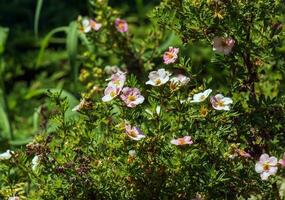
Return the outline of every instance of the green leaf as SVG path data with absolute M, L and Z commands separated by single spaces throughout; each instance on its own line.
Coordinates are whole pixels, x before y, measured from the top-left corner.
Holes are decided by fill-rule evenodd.
M 11 138 L 12 136 L 12 132 L 10 122 L 8 117 L 7 108 L 7 103 L 5 93 L 3 76 L 4 68 L 4 63 L 2 59 L 2 57 L 0 57 L 0 131 L 0 135 L 5 138 Z M 8 28 L 0 27 L 0 55 L 4 52 L 5 48 L 6 41 L 8 36 L 9 29 Z
M 3 104 L 0 104 L 0 129 L 1 137 L 8 138 L 12 137 L 11 136 L 11 129 L 9 121 L 9 119 L 6 112 Z
M 11 140 L 9 143 L 13 146 L 20 146 L 25 145 L 33 141 L 33 138 L 26 138 L 28 139 L 20 140 Z
M 69 104 L 69 108 L 66 113 L 66 117 L 69 118 L 75 115 L 77 113 L 72 111 L 72 108 L 76 106 L 79 102 L 76 97 L 67 91 L 59 88 L 53 88 L 49 89 L 48 88 L 44 89 L 41 89 L 33 90 L 26 95 L 25 98 L 25 99 L 29 99 L 37 96 L 47 94 L 47 92 L 48 90 L 53 93 L 57 92 L 61 92 L 62 97 L 66 97 Z M 34 117 L 36 117 L 35 115 Z
M 52 37 L 55 34 L 61 32 L 67 32 L 67 30 L 68 30 L 66 26 L 62 27 L 59 27 L 54 29 L 47 34 L 42 41 L 41 44 L 40 52 L 39 52 L 36 63 L 36 66 L 39 66 L 41 63 L 45 50 L 47 47 L 49 43 L 49 41 Z
M 4 52 L 5 48 L 6 41 L 8 36 L 9 29 L 7 28 L 1 27 L 0 25 L 0 55 Z
M 78 32 L 77 23 L 75 22 L 71 22 L 69 25 L 68 29 L 67 36 L 66 46 L 69 59 L 70 65 L 71 65 L 72 77 L 74 81 L 76 81 L 78 76 L 78 65 L 76 61 L 78 46 Z
M 177 36 L 175 36 L 174 32 L 171 32 L 168 36 L 167 38 L 158 48 L 159 51 L 162 52 L 170 46 L 174 44 L 173 43 L 175 40 Z
M 34 19 L 34 33 L 36 38 L 38 38 L 38 32 L 39 20 L 42 7 L 43 3 L 43 0 L 38 0 L 37 2 L 35 14 Z

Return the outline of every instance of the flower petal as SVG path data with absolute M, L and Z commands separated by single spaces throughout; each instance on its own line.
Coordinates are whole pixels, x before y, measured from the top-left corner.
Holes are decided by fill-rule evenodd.
M 110 101 L 114 98 L 109 95 L 105 95 L 104 97 L 103 95 L 102 101 L 105 102 L 106 102 Z
M 271 165 L 277 165 L 278 160 L 277 159 L 277 158 L 273 156 L 269 158 L 268 161 Z
M 271 175 L 277 174 L 276 173 L 278 169 L 277 167 L 270 167 L 269 171 L 267 172 Z
M 233 102 L 233 100 L 232 99 L 228 97 L 225 97 L 223 98 L 224 104 L 232 104 Z
M 263 163 L 269 160 L 269 155 L 265 153 L 261 155 L 259 160 L 262 164 Z
M 270 175 L 269 173 L 265 172 L 264 172 L 260 174 L 262 180 L 267 180 Z
M 258 173 L 262 173 L 263 171 L 263 165 L 259 162 L 255 164 L 255 171 Z
M 171 142 L 171 144 L 178 145 L 179 145 L 179 141 L 175 139 L 172 139 Z
M 150 80 L 146 82 L 146 84 L 153 85 L 155 85 L 153 81 L 151 80 Z
M 203 92 L 206 97 L 207 97 L 211 94 L 212 90 L 213 89 L 208 89 Z

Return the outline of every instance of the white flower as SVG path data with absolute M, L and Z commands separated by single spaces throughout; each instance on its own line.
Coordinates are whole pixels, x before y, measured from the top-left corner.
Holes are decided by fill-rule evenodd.
M 134 150 L 130 150 L 129 152 L 129 156 L 134 157 L 136 156 L 136 151 Z
M 159 115 L 161 110 L 161 106 L 158 105 L 156 108 L 156 112 L 158 116 Z
M 108 86 L 113 86 L 113 85 L 120 88 L 123 88 L 124 85 L 126 80 L 126 73 L 119 70 L 120 71 L 118 71 L 114 74 L 112 74 L 110 78 L 105 80 L 110 81 L 108 84 Z
M 8 150 L 7 151 L 1 154 L 0 155 L 0 161 L 3 160 L 8 160 L 13 156 L 11 155 L 15 152 Z
M 82 99 L 79 104 L 75 106 L 72 110 L 72 111 L 76 112 L 74 111 L 79 111 L 83 108 L 86 103 L 87 103 L 85 99 Z
M 84 32 L 87 33 L 91 31 L 91 27 L 89 23 L 89 19 L 86 18 L 82 20 L 82 27 Z
M 188 84 L 190 80 L 190 78 L 182 74 L 179 74 L 177 75 L 173 77 L 172 77 L 170 81 L 173 82 L 177 82 L 180 86 L 184 86 Z
M 157 70 L 159 71 L 154 71 L 150 72 L 148 78 L 149 76 L 149 81 L 146 82 L 146 84 L 149 84 L 155 86 L 159 86 L 164 84 L 169 81 L 169 76 L 171 75 L 170 72 L 169 72 L 162 68 L 162 69 Z
M 278 162 L 276 157 L 269 157 L 269 155 L 267 154 L 262 154 L 260 157 L 259 161 L 256 163 L 255 167 L 255 171 L 260 174 L 262 180 L 267 180 L 270 175 L 272 175 L 276 174 L 278 168 L 277 167 L 277 162 Z
M 122 89 L 121 87 L 117 87 L 114 85 L 110 85 L 105 89 L 104 93 L 104 97 L 103 95 L 102 100 L 104 102 L 110 101 L 120 94 L 120 93 Z
M 89 32 L 93 29 L 93 30 L 97 31 L 101 28 L 102 24 L 98 23 L 94 20 L 92 19 L 84 18 L 82 21 L 82 28 L 84 32 L 84 33 L 88 33 Z
M 146 137 L 143 133 L 139 128 L 134 126 L 132 128 L 132 126 L 127 124 L 125 127 L 126 133 L 131 139 L 138 141 Z
M 32 160 L 32 170 L 36 170 L 36 169 L 39 164 L 39 156 L 35 156 Z
M 194 99 L 189 102 L 193 103 L 196 103 L 204 101 L 210 94 L 212 91 L 211 89 L 208 89 L 203 92 L 196 94 L 194 94 L 193 98 Z
M 193 144 L 192 137 L 190 136 L 184 136 L 184 137 L 176 139 L 173 139 L 171 140 L 171 144 L 178 145 L 176 146 L 184 145 L 188 144 L 189 145 Z
M 181 74 L 177 74 L 179 75 L 173 76 L 170 80 L 170 89 L 174 91 L 175 90 L 179 89 L 179 87 L 184 86 L 188 84 L 190 80 L 191 79 L 186 76 Z
M 7 200 L 20 200 L 20 198 L 16 196 L 12 197 L 8 197 L 10 198 Z
M 212 105 L 214 109 L 219 110 L 226 110 L 226 111 L 230 110 L 230 104 L 234 103 L 233 102 L 231 98 L 227 97 L 225 97 L 221 94 L 218 94 L 214 96 L 210 99 Z

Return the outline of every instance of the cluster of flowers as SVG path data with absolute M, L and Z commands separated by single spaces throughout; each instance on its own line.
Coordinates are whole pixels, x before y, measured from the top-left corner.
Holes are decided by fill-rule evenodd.
M 213 50 L 219 53 L 226 55 L 230 54 L 235 44 L 235 40 L 231 38 L 227 37 L 215 37 L 213 40 Z M 85 18 L 82 19 L 81 24 L 81 29 L 84 33 L 88 33 L 92 31 L 92 30 L 97 31 L 102 27 L 102 24 L 97 22 L 95 19 L 85 17 Z M 169 47 L 168 51 L 164 53 L 163 59 L 165 64 L 169 64 L 174 63 L 177 58 L 178 58 L 177 54 L 179 53 L 179 49 L 177 48 Z M 119 32 L 124 33 L 128 31 L 128 24 L 126 20 L 118 18 L 117 17 L 114 23 L 116 28 Z
M 96 20 L 88 18 L 84 18 L 81 22 L 81 29 L 84 33 L 88 33 L 92 31 L 92 30 L 97 31 L 102 27 L 102 24 L 97 22 L 96 21 Z M 126 21 L 127 20 L 125 20 L 118 18 L 115 21 L 115 26 L 118 31 L 122 33 L 127 32 L 128 30 L 128 25 Z
M 154 86 L 158 86 L 162 85 L 166 83 L 170 80 L 170 88 L 172 89 L 176 89 L 179 85 L 179 87 L 187 84 L 190 80 L 189 78 L 181 74 L 175 76 L 170 79 L 170 77 L 171 73 L 162 68 L 156 71 L 154 71 L 150 72 L 149 76 L 149 80 L 145 83 Z M 210 101 L 214 109 L 219 110 L 226 110 L 226 111 L 230 110 L 230 106 L 233 102 L 231 98 L 227 97 L 225 97 L 221 94 L 215 94 L 217 95 L 210 97 Z M 193 95 L 193 99 L 189 98 L 186 102 L 197 103 L 205 101 L 212 91 L 211 89 L 208 89 L 200 93 L 196 94 Z M 181 102 L 184 103 L 183 99 Z
M 8 150 L 6 150 L 6 152 L 0 154 L 0 161 L 7 160 L 8 160 L 15 154 L 14 151 Z M 36 155 L 32 160 L 32 169 L 35 170 L 36 170 L 37 166 L 38 168 L 39 160 L 39 156 Z
M 111 77 L 107 87 L 104 92 L 104 97 L 101 99 L 105 102 L 110 101 L 122 93 L 120 96 L 127 106 L 133 108 L 144 102 L 144 98 L 140 93 L 139 89 L 135 88 L 123 87 L 126 80 L 126 74 L 120 71 L 116 71 Z M 190 79 L 181 73 L 170 78 L 171 73 L 162 68 L 155 71 L 150 72 L 148 77 L 149 79 L 146 83 L 147 85 L 160 86 L 170 81 L 170 88 L 172 92 L 189 83 Z M 255 164 L 255 169 L 260 175 L 262 180 L 267 180 L 270 175 L 274 175 L 277 171 L 278 167 L 277 166 L 278 162 L 281 166 L 285 167 L 285 152 L 283 158 L 277 162 L 277 157 L 269 157 L 268 154 L 262 154 L 259 161 Z M 229 55 L 236 42 L 234 39 L 226 37 L 215 37 L 213 40 L 213 50 L 218 53 Z M 217 94 L 210 97 L 210 103 L 215 110 L 223 110 L 228 111 L 230 110 L 230 106 L 233 102 L 231 98 L 225 97 L 221 94 Z M 146 137 L 138 127 L 125 123 L 124 126 L 126 135 L 132 139 L 137 141 Z M 167 65 L 174 63 L 178 59 L 179 48 L 169 47 L 168 51 L 165 52 L 163 56 L 163 62 Z M 181 100 L 181 103 L 198 103 L 206 100 L 212 92 L 211 88 L 193 95 L 193 99 L 189 97 L 187 100 Z M 82 26 L 85 33 L 89 32 L 93 30 L 97 31 L 101 28 L 101 24 L 91 19 L 84 19 L 82 22 Z M 171 140 L 171 144 L 178 145 L 189 145 L 193 144 L 191 136 L 185 136 L 180 138 Z M 128 25 L 126 21 L 118 18 L 115 21 L 115 26 L 119 32 L 123 33 L 128 31 Z M 242 150 L 238 149 L 235 153 L 244 157 L 251 157 L 249 154 Z M 130 155 L 135 153 L 132 152 Z
M 119 95 L 125 103 L 127 107 L 133 108 L 140 104 L 144 102 L 144 98 L 141 94 L 139 90 L 135 88 L 124 87 L 126 79 L 126 73 L 117 70 L 111 77 L 109 81 L 108 85 L 104 92 L 104 95 L 102 99 L 105 102 L 110 101 Z M 170 89 L 173 91 L 179 88 L 188 84 L 190 80 L 190 78 L 182 74 L 179 74 L 171 77 L 171 73 L 162 68 L 155 71 L 150 72 L 148 77 L 149 79 L 146 83 L 147 85 L 151 85 L 156 87 L 165 84 L 170 81 Z M 233 102 L 231 98 L 225 97 L 221 94 L 217 94 L 211 98 L 211 102 L 214 109 L 219 110 L 230 110 L 230 106 Z M 142 139 L 146 137 L 143 133 L 138 127 L 125 123 L 124 126 L 126 134 L 132 139 L 137 141 Z M 170 64 L 175 62 L 178 58 L 179 48 L 169 47 L 168 51 L 164 52 L 163 59 L 165 64 Z M 187 99 L 192 103 L 196 103 L 204 101 L 209 96 L 212 91 L 213 90 L 209 89 L 205 91 L 194 95 L 192 99 Z M 191 136 L 185 136 L 180 138 L 171 140 L 171 143 L 175 145 L 189 145 L 193 144 Z
M 9 150 L 5 150 L 7 151 L 0 154 L 0 161 L 8 160 L 11 159 L 14 154 L 15 154 L 14 151 Z M 31 163 L 32 169 L 32 170 L 36 170 L 39 164 L 39 156 L 35 156 L 32 160 L 32 165 Z M 11 196 L 13 197 L 9 197 L 8 200 L 20 200 L 20 197 L 16 196 Z
M 273 156 L 269 157 L 269 155 L 265 153 L 261 155 L 258 162 L 256 163 L 255 167 L 255 171 L 260 174 L 262 180 L 267 180 L 270 175 L 275 175 L 278 169 L 278 164 L 279 164 L 283 167 L 285 167 L 285 153 L 283 154 L 283 158 L 279 160 L 279 163 L 277 159 L 277 158 Z
M 131 126 L 130 124 L 126 123 L 124 125 L 126 135 L 133 140 L 138 141 L 146 137 L 142 131 L 137 127 L 135 126 Z M 170 143 L 178 146 L 181 145 L 189 145 L 193 144 L 193 142 L 191 136 L 184 136 L 184 137 L 176 139 L 171 140 L 171 142 Z
M 125 103 L 127 107 L 133 108 L 140 104 L 144 103 L 144 98 L 141 94 L 139 89 L 137 88 L 124 87 L 124 86 L 126 79 L 126 73 L 122 72 L 123 71 L 118 71 L 118 72 L 112 75 L 110 79 L 106 79 L 110 81 L 107 87 L 104 92 L 104 95 L 102 99 L 105 102 L 110 101 L 116 97 L 121 93 L 120 97 Z

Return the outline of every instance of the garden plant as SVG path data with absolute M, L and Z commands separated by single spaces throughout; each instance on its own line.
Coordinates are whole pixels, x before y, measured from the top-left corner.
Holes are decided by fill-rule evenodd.
M 0 199 L 18 200 L 29 199 L 192 199 L 198 200 L 229 199 L 266 199 L 280 200 L 285 198 L 285 65 L 284 0 L 162 0 L 150 9 L 146 9 L 145 2 L 139 0 L 135 1 L 138 6 L 137 12 L 126 12 L 122 9 L 115 8 L 106 0 L 91 0 L 88 2 L 89 14 L 82 13 L 66 27 L 59 27 L 44 38 L 36 61 L 38 65 L 46 59 L 48 40 L 52 35 L 62 31 L 67 34 L 67 56 L 69 60 L 68 81 L 63 89 L 43 88 L 33 93 L 29 93 L 30 100 L 43 102 L 37 109 L 37 119 L 34 123 L 34 134 L 31 141 L 16 146 L 9 142 L 15 136 L 6 134 L 6 139 L 2 143 L 0 158 Z M 3 92 L 0 101 L 4 105 L 0 112 L 9 112 L 9 99 Z M 7 118 L 3 119 L 6 129 L 0 128 L 3 133 L 13 126 Z M 4 89 L 5 81 L 0 78 L 0 91 L 7 91 L 8 87 Z M 0 45 L 0 61 L 5 58 L 2 54 Z M 0 69 L 1 77 L 4 77 L 5 70 Z

